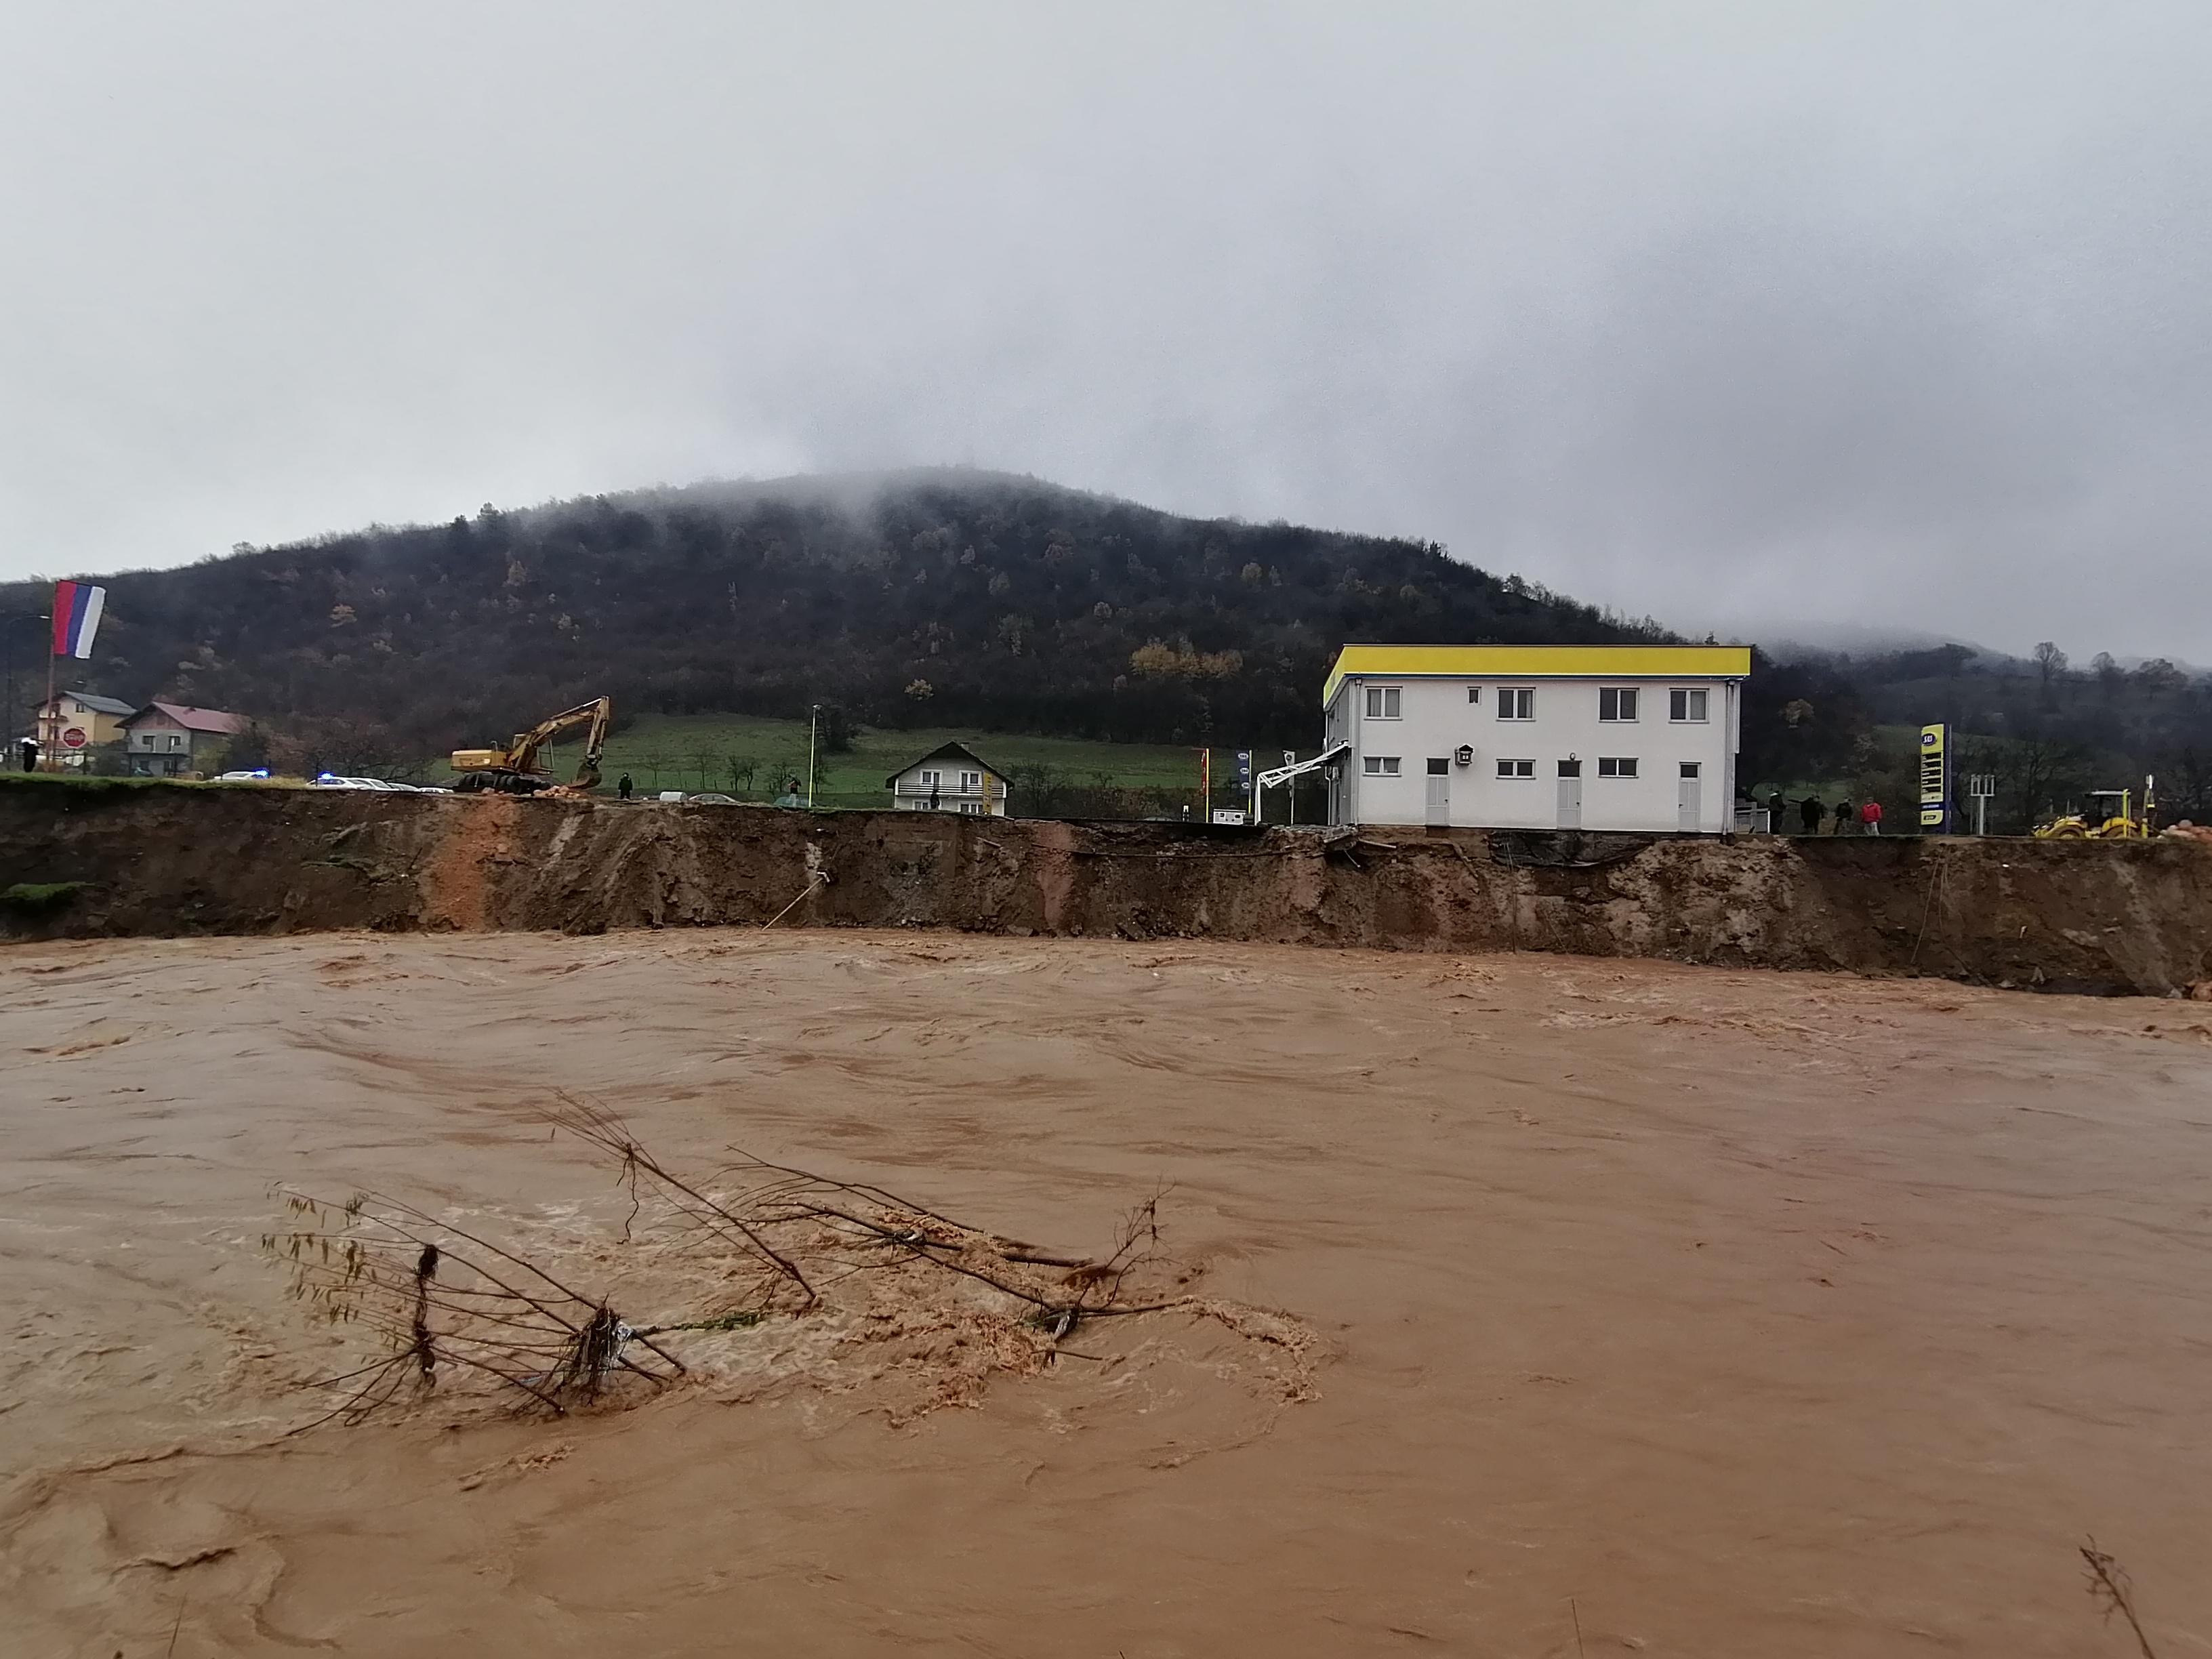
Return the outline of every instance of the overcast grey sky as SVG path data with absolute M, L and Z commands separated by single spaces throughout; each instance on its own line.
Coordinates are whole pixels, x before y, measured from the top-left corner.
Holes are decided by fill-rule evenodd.
M 1437 537 L 1465 559 L 1690 628 L 1850 623 L 2211 661 L 2212 2 L 1852 3 L 1164 5 L 268 3 L 13 0 L 0 29 L 11 70 L 0 137 L 0 575 L 179 562 L 227 546 L 661 481 L 943 460 L 1016 469 L 1185 511 Z

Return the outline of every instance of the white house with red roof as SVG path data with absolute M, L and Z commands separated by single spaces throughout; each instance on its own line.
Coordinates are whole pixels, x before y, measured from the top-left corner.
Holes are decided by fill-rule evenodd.
M 214 771 L 230 741 L 248 724 L 243 715 L 155 700 L 122 720 L 129 770 L 135 775 L 173 776 Z

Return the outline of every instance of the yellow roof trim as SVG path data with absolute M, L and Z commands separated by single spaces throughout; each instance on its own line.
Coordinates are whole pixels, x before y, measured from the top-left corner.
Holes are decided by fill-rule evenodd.
M 1347 645 L 1342 648 L 1324 686 L 1323 707 L 1333 702 L 1343 680 L 1347 677 L 1538 678 L 1547 677 L 1689 678 L 1746 678 L 1751 668 L 1751 647 L 1744 646 L 1636 644 L 1632 645 Z

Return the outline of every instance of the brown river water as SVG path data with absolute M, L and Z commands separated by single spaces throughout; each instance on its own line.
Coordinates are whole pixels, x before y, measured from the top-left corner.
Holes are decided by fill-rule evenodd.
M 0 957 L 0 1650 L 44 1655 L 2130 1655 L 2135 1638 L 2087 1594 L 2079 1547 L 2091 1536 L 2121 1563 L 2161 1659 L 2212 1652 L 2212 1007 L 1543 956 L 1464 957 L 907 934 L 720 933 L 118 942 L 12 947 Z M 306 1383 L 375 1356 L 373 1337 L 314 1322 L 263 1248 L 289 1187 L 336 1195 L 366 1188 L 559 1261 L 641 1322 L 696 1314 L 711 1274 L 623 1239 L 619 1174 L 542 1118 L 558 1090 L 617 1110 L 665 1163 L 710 1170 L 727 1146 L 896 1192 L 1076 1258 L 1104 1250 L 1129 1206 L 1155 1194 L 1174 1282 L 1269 1322 L 1267 1337 L 1180 1308 L 1084 1328 L 1048 1365 L 978 1359 L 976 1310 L 844 1310 L 667 1339 L 690 1369 L 679 1385 L 550 1420 L 456 1383 L 348 1427 Z

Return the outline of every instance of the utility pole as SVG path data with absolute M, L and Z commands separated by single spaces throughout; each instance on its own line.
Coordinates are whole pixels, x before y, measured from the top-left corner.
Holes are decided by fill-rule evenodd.
M 809 772 L 807 784 L 807 804 L 810 809 L 816 805 L 817 738 L 820 706 L 817 702 L 810 707 Z

